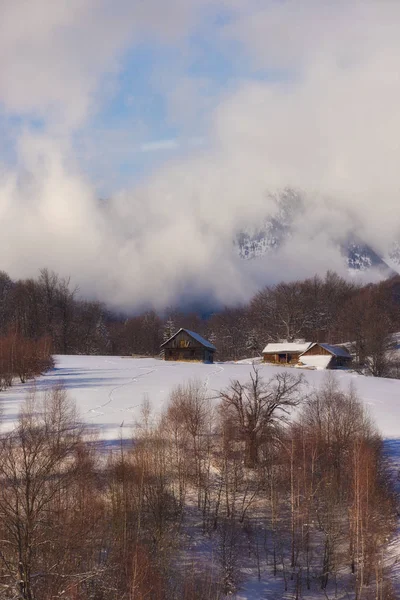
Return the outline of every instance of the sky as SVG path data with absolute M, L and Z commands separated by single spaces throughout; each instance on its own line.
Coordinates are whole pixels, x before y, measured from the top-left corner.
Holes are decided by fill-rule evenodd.
M 148 305 L 160 309 L 170 304 L 205 299 L 219 304 L 244 302 L 265 284 L 304 277 L 332 269 L 347 275 L 338 242 L 355 234 L 383 256 L 394 240 L 400 240 L 400 224 L 398 167 L 400 156 L 400 39 L 398 35 L 400 4 L 391 0 L 205 0 L 71 0 L 67 4 L 46 0 L 3 0 L 0 6 L 0 194 L 0 267 L 14 277 L 32 277 L 44 266 L 74 280 L 83 295 L 104 300 L 113 307 L 135 310 Z M 241 230 L 254 231 L 277 211 L 276 199 L 288 187 L 300 192 L 304 205 L 293 223 L 291 236 L 278 252 L 253 261 L 239 260 L 232 242 Z

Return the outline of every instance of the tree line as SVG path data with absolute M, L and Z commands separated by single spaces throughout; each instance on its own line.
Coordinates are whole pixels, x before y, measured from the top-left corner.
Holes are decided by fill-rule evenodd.
M 394 599 L 388 545 L 396 526 L 396 504 L 382 449 L 382 441 L 354 392 L 340 390 L 333 379 L 328 379 L 321 388 L 310 392 L 301 376 L 281 373 L 266 381 L 256 369 L 247 383 L 235 381 L 211 399 L 203 384 L 192 380 L 173 389 L 163 414 L 153 415 L 148 397 L 143 399 L 141 417 L 135 427 L 134 440 L 107 452 L 81 420 L 75 406 L 61 386 L 47 391 L 45 396 L 28 396 L 14 429 L 0 435 L 0 596 L 5 599 L 38 600 L 61 598 L 72 600 L 216 600 L 235 594 L 250 571 L 256 580 L 268 581 L 271 597 L 312 597 L 387 600 Z M 297 417 L 288 418 L 294 408 Z
M 333 272 L 299 281 L 268 286 L 258 292 L 247 305 L 222 308 L 206 316 L 172 307 L 159 314 L 151 310 L 132 316 L 113 312 L 100 302 L 82 299 L 69 280 L 43 268 L 36 279 L 12 281 L 6 273 L 0 273 L 0 335 L 6 335 L 12 331 L 27 339 L 36 340 L 49 337 L 54 353 L 67 354 L 99 354 L 159 356 L 160 344 L 182 326 L 202 334 L 217 346 L 219 360 L 233 360 L 260 355 L 264 346 L 271 341 L 303 339 L 316 342 L 335 343 L 351 342 L 355 367 L 366 373 L 378 376 L 398 376 L 400 369 L 394 353 L 395 341 L 392 334 L 400 331 L 400 277 L 394 277 L 378 284 L 361 285 L 344 279 Z

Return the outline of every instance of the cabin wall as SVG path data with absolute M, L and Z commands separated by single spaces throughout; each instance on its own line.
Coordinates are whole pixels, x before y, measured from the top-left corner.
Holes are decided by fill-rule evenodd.
M 351 358 L 344 357 L 340 356 L 333 356 L 329 367 L 331 369 L 340 368 L 349 366 L 351 362 Z
M 178 335 L 163 346 L 164 354 L 164 359 L 167 361 L 196 361 L 213 363 L 213 351 L 205 347 L 190 336 L 186 332 L 182 331 Z
M 273 354 L 263 354 L 263 362 L 273 364 L 277 362 L 277 355 Z
M 205 349 L 199 349 L 166 349 L 164 352 L 164 359 L 167 361 L 195 361 L 202 362 L 213 363 L 213 352 L 209 350 Z
M 203 350 L 205 348 L 201 344 L 189 336 L 185 331 L 182 331 L 166 344 L 164 345 L 164 349 L 178 349 L 180 350 L 198 348 Z
M 299 352 L 293 352 L 289 353 L 273 353 L 275 354 L 265 353 L 263 355 L 263 362 L 271 364 L 297 364 L 300 354 Z
M 171 348 L 169 349 L 165 349 L 164 354 L 165 360 L 176 361 L 182 361 L 186 360 L 191 361 L 205 361 L 205 351 L 201 348 L 187 348 L 183 349 L 177 348 Z

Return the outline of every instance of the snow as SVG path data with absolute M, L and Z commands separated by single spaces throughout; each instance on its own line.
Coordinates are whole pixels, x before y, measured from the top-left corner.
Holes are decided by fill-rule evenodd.
M 263 353 L 282 353 L 299 352 L 303 352 L 307 350 L 310 346 L 312 342 L 305 342 L 301 343 L 270 343 L 264 348 Z
M 263 357 L 256 357 L 252 358 L 248 358 L 239 360 L 234 362 L 234 364 L 240 364 L 255 365 L 259 364 L 263 362 Z
M 299 358 L 299 366 L 303 365 L 307 367 L 310 367 L 318 369 L 326 369 L 332 359 L 332 356 L 320 355 L 304 355 Z
M 191 379 L 201 380 L 212 397 L 216 397 L 219 390 L 229 385 L 231 379 L 248 380 L 253 367 L 253 359 L 239 363 L 216 363 L 212 364 L 173 362 L 150 358 L 128 358 L 104 356 L 56 356 L 56 368 L 36 380 L 35 386 L 39 392 L 61 382 L 75 400 L 83 418 L 99 429 L 104 439 L 118 439 L 121 432 L 126 438 L 131 435 L 131 427 L 140 415 L 140 407 L 146 393 L 155 413 L 159 413 L 167 404 L 170 391 L 176 386 Z M 369 411 L 384 438 L 400 439 L 400 380 L 374 378 L 343 370 L 330 373 L 345 390 L 352 384 Z M 20 404 L 34 384 L 18 384 L 0 394 L 3 412 L 3 420 L 10 425 L 16 419 Z M 303 372 L 310 389 L 320 386 L 327 376 L 326 372 L 318 370 L 304 370 Z M 258 365 L 263 378 L 269 379 L 286 368 L 262 363 Z M 286 370 L 293 374 L 293 367 Z
M 385 255 L 382 258 L 383 262 L 391 269 L 395 272 L 394 273 L 400 274 L 400 266 L 398 260 L 395 256 Z

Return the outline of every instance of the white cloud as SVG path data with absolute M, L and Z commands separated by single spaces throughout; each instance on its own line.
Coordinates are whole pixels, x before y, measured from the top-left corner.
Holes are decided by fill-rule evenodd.
M 127 45 L 147 34 L 179 43 L 190 31 L 192 19 L 203 3 L 162 3 L 155 0 L 141 4 L 121 1 L 112 4 L 103 0 L 71 0 L 67 7 L 40 0 L 23 6 L 8 2 L 0 27 L 0 98 L 7 112 L 15 114 L 32 113 L 45 118 L 45 133 L 25 132 L 18 144 L 19 171 L 8 173 L 0 184 L 0 216 L 3 225 L 0 244 L 3 266 L 14 276 L 30 274 L 43 265 L 74 277 L 83 292 L 97 294 L 115 305 L 133 307 L 149 302 L 159 307 L 174 301 L 181 295 L 209 294 L 224 303 L 247 299 L 263 282 L 304 276 L 331 268 L 344 269 L 335 241 L 353 229 L 378 251 L 385 251 L 388 241 L 399 235 L 398 180 L 400 117 L 400 82 L 398 74 L 400 43 L 396 29 L 400 14 L 400 5 L 390 2 L 362 1 L 329 3 L 325 1 L 246 3 L 246 11 L 233 1 L 223 0 L 237 15 L 223 31 L 225 38 L 238 40 L 250 55 L 254 68 L 280 67 L 289 75 L 280 82 L 244 81 L 212 111 L 209 122 L 210 140 L 184 158 L 171 160 L 137 188 L 115 195 L 106 205 L 97 203 L 95 192 L 73 161 L 69 135 L 103 97 L 99 86 L 107 73 L 114 72 Z M 302 191 L 306 210 L 295 221 L 293 235 L 281 252 L 259 261 L 241 262 L 232 249 L 233 236 L 241 227 L 260 223 L 267 213 L 277 210 L 270 194 L 290 185 Z M 183 109 L 193 96 L 193 85 L 183 85 L 172 97 L 174 117 L 186 121 L 193 111 Z M 166 139 L 142 145 L 144 151 L 175 148 L 176 140 Z
M 140 152 L 154 152 L 162 150 L 174 150 L 180 147 L 179 141 L 176 139 L 167 139 L 165 140 L 157 140 L 150 142 L 143 143 L 140 147 Z
M 117 72 L 124 52 L 131 43 L 148 39 L 156 35 L 160 41 L 169 42 L 182 38 L 197 10 L 204 2 L 200 0 L 172 0 L 168 3 L 151 0 L 135 2 L 128 0 L 69 0 L 65 2 L 50 0 L 35 0 L 25 1 L 3 0 L 0 9 L 0 101 L 8 112 L 16 114 L 28 114 L 48 120 L 53 119 L 57 124 L 78 125 L 86 117 L 89 109 L 102 102 L 105 90 L 98 88 L 105 75 Z

